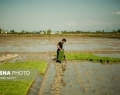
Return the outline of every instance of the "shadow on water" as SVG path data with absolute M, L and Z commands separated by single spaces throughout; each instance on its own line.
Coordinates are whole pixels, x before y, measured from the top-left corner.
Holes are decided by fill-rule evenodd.
M 39 95 L 39 91 L 43 80 L 43 76 L 42 76 L 38 74 L 35 79 L 33 83 L 29 89 L 28 93 L 26 94 L 29 95 Z

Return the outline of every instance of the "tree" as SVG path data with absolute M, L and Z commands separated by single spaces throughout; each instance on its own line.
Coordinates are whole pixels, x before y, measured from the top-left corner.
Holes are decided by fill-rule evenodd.
M 25 33 L 23 29 L 21 32 L 23 35 Z
M 16 32 L 13 30 L 11 30 L 10 33 L 14 34 Z
M 115 28 L 112 32 L 116 32 Z
M 83 31 L 77 30 L 76 29 L 75 33 L 81 33 Z
M 0 35 L 1 33 L 1 27 L 0 29 Z
M 65 30 L 61 32 L 63 33 L 64 34 L 68 31 Z
M 39 33 L 40 35 L 42 31 L 40 29 Z
M 120 29 L 118 29 L 119 34 L 120 33 Z
M 56 34 L 59 34 L 59 32 L 58 30 Z
M 47 31 L 47 34 L 51 34 L 51 30 L 49 28 Z

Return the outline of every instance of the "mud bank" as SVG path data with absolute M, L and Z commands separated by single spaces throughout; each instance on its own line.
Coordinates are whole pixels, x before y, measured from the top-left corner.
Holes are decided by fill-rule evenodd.
M 14 58 L 18 57 L 18 55 L 16 54 L 6 54 L 8 55 L 4 55 L 0 57 L 0 63 Z
M 64 72 L 66 68 L 66 64 L 64 63 L 56 63 L 54 64 L 55 66 L 55 70 L 56 74 L 54 80 L 53 84 L 52 82 L 51 91 L 52 89 L 51 93 L 53 93 L 55 95 L 61 95 L 61 90 L 63 85 L 64 86 L 67 84 L 63 81 L 64 73 Z

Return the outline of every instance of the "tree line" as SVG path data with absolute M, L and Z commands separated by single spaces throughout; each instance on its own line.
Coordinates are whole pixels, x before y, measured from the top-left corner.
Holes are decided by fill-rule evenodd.
M 22 30 L 21 32 L 17 32 L 14 30 L 9 30 L 11 31 L 5 30 L 4 32 L 4 30 L 0 28 L 0 35 L 2 33 L 15 34 L 51 34 L 52 33 L 51 29 L 50 29 L 43 31 L 39 30 L 41 31 L 35 31 L 29 32 L 31 31 L 26 31 Z M 68 31 L 64 30 L 66 31 L 57 31 L 54 33 L 58 34 L 62 33 L 63 34 L 74 34 L 85 33 L 89 33 L 92 31 L 82 31 L 78 30 L 74 31 Z M 115 29 L 111 32 L 115 32 L 118 33 L 116 32 L 120 33 L 120 29 L 116 30 Z M 106 31 L 102 30 L 104 31 L 96 31 L 96 33 L 103 33 Z M 107 31 L 106 33 L 108 33 Z M 94 33 L 95 33 L 95 32 L 94 31 Z

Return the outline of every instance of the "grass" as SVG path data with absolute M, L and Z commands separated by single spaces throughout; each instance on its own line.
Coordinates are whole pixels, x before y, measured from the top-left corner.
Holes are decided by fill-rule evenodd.
M 29 88 L 34 80 L 34 79 L 32 80 L 18 81 L 0 81 L 0 95 L 26 95 Z M 46 62 L 42 61 L 32 61 L 30 62 L 25 62 L 11 63 L 4 63 L 4 64 L 0 66 L 0 69 L 36 69 L 40 72 L 38 73 L 44 74 L 46 70 L 47 64 Z
M 106 63 L 113 62 L 120 62 L 120 59 L 119 58 L 107 57 L 103 57 L 97 56 L 93 54 L 81 53 L 67 53 L 65 54 L 67 59 L 70 60 L 86 60 L 91 61 L 104 62 L 108 62 Z

